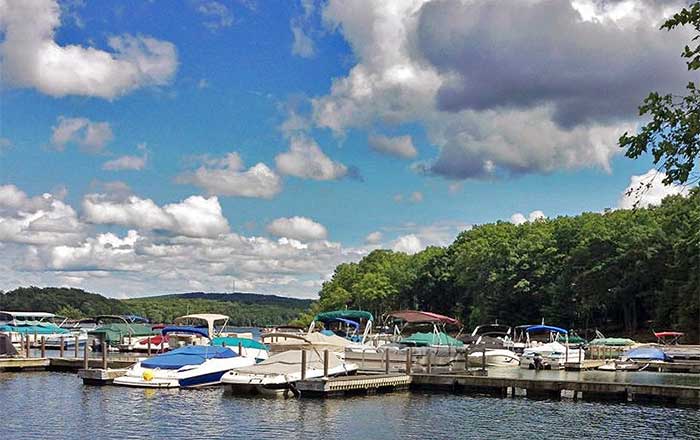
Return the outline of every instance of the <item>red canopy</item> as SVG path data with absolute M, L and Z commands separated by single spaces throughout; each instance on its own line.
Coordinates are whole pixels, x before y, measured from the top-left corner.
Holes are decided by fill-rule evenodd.
M 655 332 L 654 334 L 657 338 L 664 337 L 679 337 L 684 335 L 684 333 L 680 332 L 668 331 L 664 331 L 666 332 Z
M 389 313 L 388 316 L 402 320 L 411 323 L 435 323 L 439 322 L 444 324 L 461 325 L 459 321 L 456 319 L 435 313 L 411 310 L 405 310 L 401 311 L 397 311 Z

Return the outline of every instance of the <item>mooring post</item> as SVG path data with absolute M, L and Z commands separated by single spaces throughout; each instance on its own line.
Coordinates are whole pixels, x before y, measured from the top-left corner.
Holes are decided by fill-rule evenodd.
M 470 350 L 467 348 L 464 352 L 464 371 L 468 371 L 468 361 Z
M 302 350 L 301 355 L 301 380 L 306 380 L 307 354 L 306 350 Z
M 104 338 L 103 336 L 102 343 L 102 348 L 103 346 L 102 355 L 102 368 L 103 370 L 107 370 L 107 353 L 108 349 L 105 336 Z
M 242 343 L 240 340 L 238 343 L 238 352 L 239 356 L 243 356 L 242 347 Z
M 408 347 L 406 354 L 406 360 L 405 371 L 407 375 L 411 375 L 412 373 L 412 347 Z
M 324 377 L 328 377 L 329 371 L 329 350 L 325 348 L 324 352 L 323 367 L 323 375 Z
M 42 336 L 41 339 L 41 357 L 44 358 L 46 357 L 46 340 L 45 336 Z
M 88 346 L 87 341 L 86 340 L 86 342 L 84 346 L 84 352 L 83 365 L 83 369 L 86 370 L 89 368 Z
M 76 360 L 79 356 L 79 337 L 80 336 L 76 335 L 74 337 L 74 358 L 76 358 Z
M 482 370 L 486 370 L 486 349 L 485 346 L 482 350 Z
M 34 343 L 35 345 L 38 341 L 38 337 L 37 330 L 35 327 L 34 332 Z
M 427 366 L 426 370 L 429 375 L 431 372 L 431 361 L 432 353 L 429 351 L 428 350 L 427 357 Z
M 31 357 L 31 352 L 30 350 L 31 346 L 30 335 L 28 332 L 26 335 L 26 339 L 25 343 L 26 347 L 26 357 L 29 358 Z
M 147 350 L 148 356 L 151 356 L 152 352 L 151 341 L 151 337 L 149 336 L 147 340 Z
M 390 370 L 390 350 L 385 350 L 385 374 L 389 374 Z
M 578 354 L 578 363 L 580 367 L 582 363 L 581 355 L 582 357 L 583 347 L 579 347 Z
M 568 361 L 569 347 L 568 342 L 565 347 L 565 364 L 569 362 Z
M 64 357 L 65 345 L 65 341 L 64 336 L 60 336 L 59 341 L 59 357 L 62 358 Z

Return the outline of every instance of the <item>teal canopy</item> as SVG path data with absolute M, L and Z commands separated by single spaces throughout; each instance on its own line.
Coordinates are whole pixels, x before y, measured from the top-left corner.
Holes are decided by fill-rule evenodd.
M 39 323 L 35 325 L 0 325 L 0 332 L 16 333 L 23 334 L 36 334 L 40 335 L 53 334 L 67 334 L 69 331 L 54 324 L 48 323 Z
M 339 310 L 333 311 L 325 312 L 317 314 L 314 318 L 315 321 L 328 322 L 339 319 L 344 319 L 357 320 L 364 319 L 370 321 L 374 321 L 373 315 L 369 312 L 358 310 Z
M 463 342 L 451 337 L 445 333 L 441 332 L 437 333 L 423 333 L 419 332 L 405 338 L 402 338 L 399 342 L 402 344 L 411 345 L 419 347 L 440 345 L 445 346 L 464 346 Z
M 250 339 L 246 338 L 226 337 L 215 337 L 211 342 L 211 346 L 216 346 L 237 347 L 240 342 L 242 347 L 247 348 L 264 350 L 268 350 L 268 347 L 260 342 Z

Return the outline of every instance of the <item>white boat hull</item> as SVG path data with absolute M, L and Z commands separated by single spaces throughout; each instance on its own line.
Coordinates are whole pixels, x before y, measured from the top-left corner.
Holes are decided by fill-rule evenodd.
M 499 349 L 492 350 L 487 350 L 485 356 L 485 367 L 515 367 L 519 366 L 520 358 L 513 352 L 509 350 Z M 481 366 L 484 361 L 484 355 L 480 352 L 470 353 L 468 357 L 468 365 L 474 367 Z

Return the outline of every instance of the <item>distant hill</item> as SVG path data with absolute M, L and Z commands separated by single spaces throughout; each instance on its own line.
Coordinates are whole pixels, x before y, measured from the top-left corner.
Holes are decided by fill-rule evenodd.
M 107 298 L 101 295 L 72 288 L 49 288 L 27 287 L 4 293 L 0 292 L 0 310 L 44 311 L 74 318 L 87 317 L 104 314 L 119 314 L 132 313 L 150 318 L 153 322 L 171 322 L 175 317 L 193 313 L 219 313 L 229 316 L 231 325 L 250 326 L 262 326 L 283 324 L 295 319 L 310 306 L 312 301 L 273 295 L 261 295 L 250 293 L 211 293 L 197 292 L 177 294 L 169 294 L 122 300 Z

